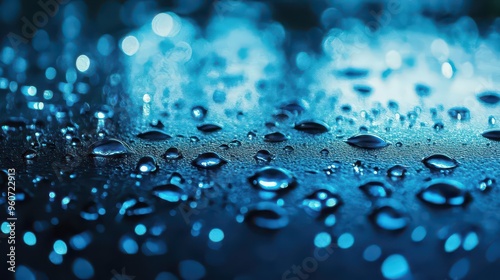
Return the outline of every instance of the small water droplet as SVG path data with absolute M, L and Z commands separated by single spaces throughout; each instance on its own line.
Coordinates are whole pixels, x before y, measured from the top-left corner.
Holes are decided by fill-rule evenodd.
M 460 182 L 452 180 L 446 179 L 434 179 L 429 182 L 417 195 L 419 199 L 429 204 L 437 206 L 449 207 L 456 206 L 461 206 L 465 205 L 470 202 L 471 196 L 465 188 Z
M 246 213 L 245 217 L 245 221 L 251 225 L 262 229 L 271 230 L 277 230 L 283 228 L 288 225 L 289 221 L 288 214 L 285 209 L 282 208 L 271 202 L 260 202 L 255 205 Z
M 470 119 L 470 110 L 464 107 L 453 107 L 448 110 L 448 113 L 451 118 L 460 121 L 465 121 Z
M 354 85 L 353 87 L 354 91 L 363 96 L 367 96 L 371 94 L 373 91 L 372 87 L 365 85 Z
M 183 158 L 183 156 L 181 152 L 176 148 L 175 147 L 172 147 L 168 148 L 164 155 L 164 158 L 167 160 L 178 160 L 182 158 Z
M 95 156 L 108 157 L 112 157 L 125 155 L 129 153 L 129 150 L 126 145 L 122 141 L 115 139 L 106 139 L 95 142 L 91 147 L 91 155 Z
M 328 149 L 325 148 L 321 150 L 320 153 L 322 156 L 327 157 L 329 154 L 330 153 Z
M 166 126 L 160 121 L 162 120 L 152 120 L 150 124 L 150 126 L 154 128 L 162 129 Z
M 289 145 L 286 146 L 282 149 L 286 152 L 290 152 L 289 153 L 294 151 L 294 148 L 291 146 L 287 146 Z
M 149 131 L 142 133 L 138 134 L 137 137 L 145 140 L 154 141 L 158 141 L 167 140 L 172 138 L 171 136 L 161 131 L 155 130 L 151 130 L 153 131 Z
M 238 140 L 232 140 L 229 144 L 229 146 L 233 148 L 239 147 L 243 144 Z
M 437 132 L 443 130 L 444 128 L 444 124 L 441 122 L 440 121 L 436 122 L 433 126 L 433 129 Z
M 199 130 L 206 133 L 214 132 L 218 131 L 222 129 L 222 127 L 216 124 L 201 124 L 203 125 L 198 125 L 197 128 Z
M 478 185 L 477 187 L 480 191 L 485 192 L 492 190 L 495 186 L 496 188 L 496 180 L 492 178 L 486 178 L 482 180 L 481 180 Z
M 255 154 L 254 159 L 258 162 L 269 163 L 270 161 L 274 159 L 274 157 L 269 151 L 265 150 L 260 150 Z
M 496 118 L 493 116 L 489 116 L 488 119 L 488 123 L 490 126 L 494 126 L 496 123 Z
M 396 147 L 402 147 L 403 144 L 401 142 L 397 142 L 396 145 Z
M 353 136 L 347 139 L 346 142 L 351 145 L 354 146 L 361 148 L 370 149 L 375 149 L 382 148 L 388 146 L 387 142 L 381 138 L 375 135 L 369 134 L 363 134 L 359 135 Z
M 377 181 L 372 181 L 362 185 L 359 187 L 365 194 L 366 195 L 371 198 L 381 198 L 388 197 L 390 196 L 392 192 L 384 183 Z
M 398 231 L 402 230 L 407 227 L 409 223 L 409 219 L 406 212 L 401 204 L 396 202 L 397 201 L 389 200 L 388 201 L 378 202 L 374 208 L 369 215 L 369 218 L 372 222 L 375 225 L 379 228 L 389 231 Z
M 185 194 L 184 190 L 178 186 L 173 184 L 165 184 L 167 185 L 163 185 L 157 186 L 152 189 L 153 195 L 163 200 L 170 202 L 177 202 L 181 200 L 185 200 L 187 197 Z
M 35 150 L 31 149 L 26 150 L 23 154 L 23 158 L 27 160 L 31 160 L 35 159 L 38 155 L 38 154 Z
M 156 162 L 156 161 L 153 157 L 149 156 L 145 156 L 145 157 L 140 158 L 137 164 L 136 169 L 138 172 L 145 173 L 151 173 L 156 172 L 158 168 Z
M 450 170 L 455 168 L 458 166 L 458 162 L 454 159 L 442 154 L 434 154 L 423 159 L 422 161 L 426 167 L 427 167 L 432 170 L 437 171 L 446 170 Z
M 247 133 L 247 137 L 248 139 L 252 140 L 257 137 L 256 133 L 255 133 L 251 131 Z
M 266 134 L 264 137 L 264 141 L 268 142 L 272 142 L 274 143 L 279 142 L 283 142 L 288 140 L 290 138 L 284 134 L 280 132 L 274 132 L 272 133 Z
M 490 129 L 492 130 L 488 130 L 482 133 L 482 136 L 488 139 L 496 141 L 500 141 L 500 129 Z
M 397 180 L 402 179 L 405 177 L 407 171 L 407 167 L 400 165 L 395 165 L 390 168 L 389 168 L 387 172 L 387 176 L 393 180 Z
M 214 169 L 218 168 L 227 163 L 227 161 L 214 152 L 206 152 L 208 153 L 199 154 L 197 158 L 192 161 L 193 165 L 199 168 L 208 169 Z
M 315 191 L 309 195 L 303 200 L 302 205 L 305 209 L 306 213 L 315 218 L 325 217 L 329 214 L 333 213 L 342 203 L 342 201 L 339 195 L 335 194 L 330 191 L 326 189 L 320 189 Z
M 328 132 L 330 128 L 329 127 L 326 123 L 321 121 L 315 120 L 304 120 L 306 121 L 302 121 L 295 124 L 294 128 L 297 130 L 311 134 L 318 134 Z
M 197 136 L 193 136 L 189 137 L 190 141 L 194 143 L 197 142 L 201 141 L 200 140 Z
M 248 179 L 251 185 L 256 188 L 260 190 L 273 192 L 282 191 L 288 190 L 294 188 L 297 184 L 296 179 L 291 172 L 283 168 L 266 166 L 260 169 L 253 175 Z
M 196 106 L 191 109 L 191 115 L 194 119 L 199 121 L 203 120 L 206 116 L 208 111 L 207 110 L 207 109 L 202 106 Z

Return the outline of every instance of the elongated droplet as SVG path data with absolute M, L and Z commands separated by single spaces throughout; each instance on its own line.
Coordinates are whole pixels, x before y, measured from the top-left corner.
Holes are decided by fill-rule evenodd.
M 283 168 L 266 166 L 260 169 L 253 175 L 248 179 L 251 185 L 259 190 L 268 191 L 274 192 L 287 190 L 295 187 L 297 183 L 296 179 L 291 172 Z
M 122 141 L 115 139 L 106 139 L 95 142 L 91 147 L 91 155 L 95 156 L 106 157 L 113 157 L 125 155 L 129 153 L 129 149 L 127 147 Z
M 155 130 L 151 130 L 153 131 L 149 131 L 142 133 L 138 134 L 137 137 L 145 140 L 154 141 L 158 141 L 167 140 L 172 138 L 171 136 L 161 131 Z
M 227 163 L 227 161 L 219 156 L 219 155 L 213 152 L 206 152 L 208 153 L 199 154 L 197 158 L 192 161 L 193 165 L 199 168 L 208 169 L 214 169 L 218 168 Z
M 165 184 L 167 185 L 163 185 L 157 186 L 152 189 L 153 195 L 163 200 L 170 202 L 177 202 L 181 200 L 185 200 L 187 197 L 183 189 L 176 185 L 172 184 Z
M 500 129 L 490 129 L 492 130 L 488 130 L 482 133 L 482 136 L 488 139 L 496 141 L 500 141 Z
M 430 168 L 429 169 L 438 171 L 441 170 L 450 170 L 455 168 L 458 166 L 458 162 L 454 159 L 451 158 L 446 155 L 440 154 L 434 154 L 423 159 L 422 161 L 426 167 Z
M 182 158 L 183 158 L 183 156 L 181 152 L 176 148 L 174 147 L 168 148 L 164 155 L 165 159 L 170 160 L 178 160 Z
M 389 145 L 388 144 L 384 139 L 383 139 L 375 135 L 369 134 L 363 134 L 359 135 L 353 136 L 347 139 L 346 142 L 347 143 L 353 146 L 360 147 L 358 148 L 373 149 L 383 148 Z
M 471 201 L 471 197 L 469 193 L 461 183 L 457 181 L 446 179 L 434 179 L 427 184 L 417 195 L 419 199 L 431 205 L 447 207 L 460 206 L 465 205 Z
M 245 221 L 251 225 L 262 229 L 271 230 L 277 230 L 283 228 L 288 225 L 289 221 L 288 214 L 285 209 L 282 208 L 271 202 L 260 202 L 252 207 L 245 215 Z
M 500 94 L 496 92 L 491 91 L 487 91 L 477 95 L 478 100 L 485 104 L 491 105 L 495 105 L 500 102 Z
M 288 140 L 288 137 L 284 134 L 280 132 L 275 132 L 267 134 L 264 137 L 264 141 L 269 142 L 283 142 Z
M 268 163 L 274 158 L 272 154 L 269 151 L 265 150 L 260 150 L 255 154 L 254 158 L 257 162 L 261 162 Z
M 364 184 L 359 187 L 368 197 L 375 198 L 381 198 L 388 197 L 390 196 L 392 192 L 384 183 L 377 181 L 372 181 L 365 184 Z
M 222 127 L 216 124 L 204 124 L 197 126 L 197 129 L 203 132 L 207 133 L 214 132 L 218 131 L 222 129 Z
M 311 134 L 318 134 L 328 132 L 330 128 L 329 127 L 325 122 L 313 120 L 307 120 L 296 123 L 294 127 L 295 129 L 301 131 Z

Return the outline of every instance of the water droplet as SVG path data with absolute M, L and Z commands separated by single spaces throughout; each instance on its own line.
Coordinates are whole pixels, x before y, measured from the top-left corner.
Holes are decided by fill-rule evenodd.
M 478 186 L 477 187 L 480 191 L 485 192 L 489 191 L 495 187 L 496 185 L 496 180 L 492 178 L 486 178 L 480 181 Z
M 153 195 L 163 200 L 170 202 L 178 202 L 178 201 L 187 199 L 187 197 L 183 189 L 176 185 L 172 184 L 165 184 L 167 185 L 163 185 L 157 186 L 152 189 Z
M 426 167 L 427 167 L 432 170 L 438 171 L 443 170 L 449 170 L 453 169 L 457 167 L 459 163 L 454 159 L 442 154 L 434 154 L 423 159 L 422 161 Z
M 238 140 L 232 140 L 229 144 L 229 146 L 235 148 L 235 147 L 239 147 L 243 144 Z
M 153 141 L 157 141 L 168 140 L 172 138 L 171 136 L 161 131 L 155 130 L 151 130 L 153 131 L 149 131 L 142 133 L 138 134 L 137 137 L 146 140 Z
M 322 170 L 324 171 L 326 175 L 331 175 L 335 173 L 340 169 L 341 163 L 338 161 L 334 161 L 333 163 L 328 166 L 324 169 Z
M 189 138 L 191 142 L 198 142 L 201 140 L 196 136 L 192 136 Z
M 390 196 L 392 192 L 384 183 L 377 181 L 372 181 L 362 185 L 359 187 L 365 194 L 366 195 L 371 198 L 381 198 L 388 197 Z
M 213 152 L 206 152 L 208 153 L 199 154 L 197 158 L 192 161 L 193 165 L 199 168 L 208 169 L 214 169 L 218 168 L 227 163 L 227 161 L 219 156 L 219 155 Z
M 396 145 L 396 147 L 402 147 L 403 144 L 401 142 L 397 142 Z
M 363 78 L 369 75 L 369 71 L 370 70 L 358 68 L 348 68 L 338 72 L 337 74 L 346 78 L 353 79 Z
M 465 121 L 470 119 L 470 110 L 464 107 L 453 107 L 448 110 L 448 113 L 451 118 L 460 121 Z
M 417 84 L 415 87 L 415 91 L 418 96 L 422 97 L 426 97 L 430 95 L 431 91 L 430 87 L 426 85 L 422 84 Z
M 297 130 L 311 134 L 318 134 L 328 132 L 330 128 L 329 127 L 325 122 L 314 120 L 304 120 L 306 121 L 302 121 L 295 124 L 294 128 Z
M 260 150 L 255 154 L 254 159 L 258 162 L 269 163 L 270 161 L 274 159 L 274 157 L 269 151 L 265 150 Z
M 156 162 L 156 161 L 153 157 L 149 156 L 145 156 L 145 157 L 140 158 L 137 164 L 136 169 L 138 171 L 142 173 L 151 173 L 156 172 L 158 168 Z
M 456 206 L 461 206 L 465 205 L 471 201 L 471 197 L 469 193 L 461 183 L 457 181 L 446 179 L 434 179 L 429 182 L 417 195 L 419 199 L 429 204 L 437 206 L 449 207 Z
M 496 92 L 490 91 L 486 91 L 477 95 L 478 100 L 485 104 L 492 105 L 494 105 L 500 102 L 500 94 Z
M 125 155 L 129 153 L 129 150 L 126 145 L 122 141 L 115 139 L 106 139 L 95 142 L 91 147 L 91 155 L 95 156 L 108 157 L 120 156 Z
M 437 132 L 443 130 L 444 128 L 444 124 L 441 122 L 440 121 L 436 122 L 433 126 L 433 129 Z
M 251 131 L 247 133 L 247 138 L 251 140 L 255 138 L 256 138 L 257 135 L 253 132 Z
M 275 230 L 283 228 L 288 225 L 289 221 L 288 215 L 285 209 L 282 208 L 271 202 L 260 202 L 255 205 L 246 213 L 245 217 L 245 221 L 252 225 L 262 229 L 271 230 Z
M 490 126 L 494 126 L 496 123 L 496 118 L 493 116 L 489 116 L 488 119 L 488 123 Z
M 213 94 L 213 101 L 216 103 L 221 104 L 225 102 L 226 100 L 226 93 L 224 91 L 216 90 Z
M 150 126 L 154 128 L 162 129 L 166 126 L 159 120 L 153 120 L 152 122 L 151 120 Z
M 294 148 L 291 146 L 287 146 L 289 145 L 286 146 L 282 149 L 286 152 L 290 152 L 289 153 L 294 151 Z
M 359 135 L 353 136 L 346 140 L 347 143 L 353 146 L 360 147 L 358 148 L 375 149 L 382 148 L 388 146 L 387 142 L 381 138 L 375 135 L 369 134 L 363 134 Z
M 322 149 L 320 152 L 321 155 L 325 157 L 327 157 L 329 154 L 330 153 L 328 149 L 324 148 L 326 149 Z
M 203 120 L 206 116 L 208 111 L 207 110 L 207 109 L 202 106 L 196 106 L 191 109 L 191 115 L 194 119 L 199 121 Z
M 298 101 L 292 102 L 288 104 L 281 106 L 280 109 L 283 110 L 290 112 L 290 113 L 298 115 L 303 113 L 308 107 L 308 105 L 304 100 L 300 100 Z
M 398 231 L 402 230 L 409 224 L 409 220 L 407 214 L 402 205 L 396 202 L 391 200 L 378 203 L 369 215 L 369 219 L 378 227 L 385 230 L 390 231 Z
M 400 165 L 394 165 L 394 166 L 387 170 L 387 176 L 393 180 L 397 180 L 402 179 L 405 177 L 407 170 L 408 169 L 404 166 Z
M 178 160 L 182 158 L 183 158 L 183 156 L 181 152 L 176 148 L 175 147 L 171 147 L 165 152 L 164 157 L 167 160 Z
M 203 125 L 198 125 L 197 128 L 199 130 L 206 133 L 214 132 L 218 131 L 222 129 L 222 127 L 216 124 L 201 124 Z
M 296 179 L 291 172 L 283 168 L 266 166 L 260 169 L 253 175 L 248 179 L 251 185 L 259 190 L 275 192 L 280 191 L 288 190 L 295 187 L 297 183 Z
M 266 134 L 264 137 L 264 141 L 269 142 L 281 142 L 285 141 L 289 139 L 289 137 L 284 134 L 280 132 L 274 132 L 272 133 Z
M 488 139 L 496 141 L 500 141 L 500 129 L 490 129 L 492 130 L 488 130 L 482 133 L 482 136 Z
M 38 154 L 35 150 L 31 149 L 26 150 L 23 154 L 23 158 L 27 160 L 31 160 L 35 159 L 38 155 Z
M 111 106 L 107 105 L 103 105 L 96 109 L 96 110 L 94 114 L 94 117 L 98 119 L 109 119 L 113 117 L 114 113 L 113 109 Z
M 326 189 L 320 189 L 315 191 L 309 195 L 303 200 L 302 205 L 305 209 L 306 213 L 315 218 L 325 217 L 335 211 L 342 203 L 342 201 L 339 195 L 335 194 L 330 191 Z
M 373 91 L 373 90 L 370 86 L 364 85 L 354 85 L 353 87 L 354 91 L 363 96 L 367 96 L 371 94 Z

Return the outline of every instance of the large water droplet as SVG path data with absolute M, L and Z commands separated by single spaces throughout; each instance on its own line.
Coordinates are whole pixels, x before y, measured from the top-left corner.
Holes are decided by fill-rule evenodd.
M 106 139 L 95 142 L 91 147 L 91 155 L 95 156 L 108 157 L 120 156 L 125 155 L 129 153 L 129 149 L 127 147 L 122 141 L 115 139 Z
M 448 113 L 451 118 L 461 121 L 469 120 L 470 118 L 470 110 L 464 107 L 453 107 L 448 110 Z
M 494 105 L 500 102 L 500 94 L 496 92 L 491 91 L 487 91 L 477 95 L 478 100 L 485 104 L 492 105 Z
M 289 139 L 286 135 L 280 132 L 275 132 L 267 134 L 264 137 L 264 141 L 269 142 L 281 142 L 285 141 Z
M 208 153 L 199 154 L 197 158 L 192 161 L 192 164 L 197 167 L 205 169 L 213 169 L 218 168 L 227 163 L 227 161 L 219 156 L 219 155 L 213 152 L 206 152 Z
M 274 192 L 288 190 L 295 187 L 297 183 L 296 179 L 291 172 L 283 168 L 266 166 L 260 169 L 253 175 L 248 179 L 251 185 L 260 190 Z
M 482 134 L 482 136 L 488 139 L 496 141 L 500 141 L 500 129 L 493 129 L 485 131 Z
M 269 163 L 274 157 L 269 151 L 265 150 L 260 150 L 255 154 L 254 159 L 258 162 Z
M 447 207 L 467 205 L 466 204 L 471 201 L 471 197 L 469 193 L 461 183 L 457 181 L 446 179 L 434 179 L 427 184 L 417 195 L 421 200 L 431 205 Z
M 324 217 L 329 214 L 335 211 L 342 203 L 342 201 L 339 195 L 335 194 L 330 191 L 326 189 L 320 189 L 315 191 L 309 195 L 303 200 L 302 205 L 305 209 L 306 213 L 315 218 Z
M 375 198 L 381 198 L 388 197 L 390 196 L 392 192 L 384 183 L 377 181 L 372 181 L 362 185 L 359 187 L 368 197 Z
M 170 202 L 178 202 L 178 201 L 187 199 L 187 197 L 183 189 L 176 185 L 172 184 L 165 184 L 167 185 L 163 185 L 157 186 L 152 189 L 153 195 L 163 200 Z
M 307 120 L 296 123 L 294 127 L 295 129 L 301 131 L 311 134 L 318 134 L 328 132 L 330 128 L 329 127 L 325 122 L 314 120 Z
M 183 156 L 181 152 L 176 148 L 174 147 L 168 148 L 164 155 L 164 158 L 167 160 L 177 160 L 183 158 Z
M 283 228 L 288 225 L 289 221 L 288 215 L 285 209 L 282 208 L 271 202 L 260 202 L 255 205 L 246 213 L 245 217 L 245 221 L 251 225 L 255 226 L 259 228 L 270 230 L 275 230 Z
M 362 148 L 371 149 L 375 149 L 382 148 L 388 146 L 387 142 L 381 138 L 375 135 L 369 134 L 362 134 L 360 135 L 352 136 L 346 140 L 346 143 L 350 144 L 350 145 Z
M 197 128 L 199 130 L 206 133 L 214 132 L 218 131 L 222 129 L 222 127 L 216 124 L 201 124 L 203 125 L 198 125 Z
M 156 172 L 158 168 L 156 162 L 156 161 L 153 157 L 149 156 L 145 156 L 145 157 L 140 158 L 137 164 L 136 169 L 138 171 L 142 173 L 151 173 Z
M 146 140 L 153 141 L 157 141 L 168 140 L 172 138 L 171 136 L 161 131 L 157 130 L 151 130 L 153 131 L 149 131 L 138 134 L 137 137 Z
M 377 203 L 375 207 L 369 215 L 369 219 L 378 227 L 385 230 L 392 231 L 398 231 L 403 229 L 409 224 L 409 220 L 407 214 L 402 205 L 393 200 Z
M 429 169 L 437 171 L 442 170 L 450 170 L 455 168 L 458 166 L 458 162 L 454 159 L 442 154 L 434 154 L 423 159 L 422 161 L 426 167 L 430 168 Z

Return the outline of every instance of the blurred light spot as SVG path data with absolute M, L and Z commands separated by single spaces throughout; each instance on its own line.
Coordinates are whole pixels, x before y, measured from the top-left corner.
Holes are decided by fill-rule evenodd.
M 135 233 L 138 235 L 144 235 L 146 232 L 146 228 L 143 224 L 139 224 L 137 225 L 136 225 L 135 229 Z
M 62 31 L 64 36 L 69 39 L 74 39 L 79 36 L 81 28 L 81 24 L 79 19 L 74 16 L 68 16 L 63 22 L 62 27 Z
M 445 251 L 449 253 L 454 251 L 458 249 L 461 244 L 461 240 L 462 242 L 460 235 L 457 233 L 453 234 L 446 240 L 444 247 Z
M 169 272 L 161 272 L 156 276 L 155 280 L 178 280 L 178 278 L 173 274 Z
M 21 92 L 25 95 L 30 96 L 35 96 L 37 92 L 37 88 L 33 86 L 24 86 L 21 88 Z
M 45 90 L 43 96 L 46 100 L 48 100 L 52 99 L 53 96 L 53 92 L 50 90 Z
M 345 233 L 340 236 L 339 237 L 337 241 L 339 247 L 343 249 L 347 249 L 351 247 L 354 243 L 354 238 L 352 234 L 348 233 Z
M 329 233 L 325 232 L 319 232 L 315 237 L 314 242 L 315 246 L 320 248 L 324 248 L 330 245 L 331 243 L 331 237 Z
M 296 63 L 297 67 L 301 70 L 305 70 L 310 67 L 311 63 L 311 59 L 309 55 L 305 52 L 300 52 L 299 54 L 298 52 L 296 59 Z
M 209 234 L 209 237 L 212 242 L 219 242 L 223 240 L 224 238 L 224 233 L 221 229 L 215 228 L 211 230 Z
M 444 62 L 441 66 L 441 72 L 444 77 L 448 79 L 450 79 L 452 78 L 454 73 L 452 65 L 448 62 Z
M 120 241 L 120 247 L 121 251 L 127 254 L 136 254 L 138 250 L 138 245 L 136 241 L 129 237 L 123 237 Z
M 51 251 L 50 255 L 49 253 L 49 259 L 53 264 L 58 265 L 62 263 L 63 259 L 62 255 L 59 254 L 54 251 Z
M 467 258 L 463 258 L 459 260 L 458 260 L 451 268 L 449 272 L 449 277 L 452 279 L 463 279 L 467 274 L 469 270 L 470 266 L 470 262 Z
M 170 14 L 166 13 L 160 13 L 153 18 L 152 23 L 152 28 L 155 34 L 156 34 L 163 37 L 168 37 L 173 29 L 174 25 L 174 20 Z
M 1 225 L 1 230 L 3 234 L 9 234 L 10 232 L 10 227 L 8 222 L 3 222 Z
M 53 80 L 56 76 L 57 73 L 55 68 L 51 67 L 48 67 L 45 72 L 45 75 L 48 80 Z
M 387 53 L 385 58 L 387 66 L 392 69 L 398 69 L 400 68 L 402 64 L 402 60 L 401 56 L 398 51 L 392 50 L 388 52 Z
M 149 94 L 144 94 L 143 98 L 143 102 L 148 103 L 151 101 L 151 98 Z
M 127 55 L 131 56 L 135 54 L 138 50 L 140 45 L 139 42 L 136 37 L 132 36 L 127 36 L 122 40 L 121 47 L 123 52 Z
M 67 246 L 65 242 L 61 240 L 58 240 L 54 242 L 53 247 L 54 250 L 57 254 L 62 255 L 66 254 L 67 252 Z
M 115 47 L 115 40 L 111 35 L 105 34 L 99 38 L 97 45 L 97 49 L 100 54 L 104 56 L 106 56 L 110 55 L 113 51 Z
M 91 236 L 89 232 L 83 232 L 72 237 L 69 242 L 72 248 L 76 250 L 82 250 L 86 248 L 91 241 Z
M 406 260 L 403 256 L 398 254 L 394 254 L 386 258 L 383 263 L 381 269 L 383 276 L 388 279 L 398 279 L 408 274 L 409 270 L 409 266 L 407 261 Z
M 431 44 L 431 51 L 434 56 L 435 57 L 439 60 L 444 60 L 448 59 L 449 55 L 449 50 L 448 45 L 444 40 L 440 39 L 435 39 Z
M 81 72 L 85 72 L 89 69 L 90 65 L 90 59 L 85 55 L 80 55 L 77 59 L 76 61 L 76 65 L 77 69 Z
M 411 237 L 414 242 L 418 242 L 422 241 L 425 237 L 426 235 L 426 231 L 424 227 L 421 226 L 417 226 L 412 232 Z
M 30 231 L 28 231 L 24 234 L 23 239 L 27 246 L 33 246 L 35 245 L 37 241 L 36 237 L 34 233 Z
M 24 280 L 36 280 L 36 278 L 32 271 L 27 267 L 23 265 L 20 265 L 16 270 L 15 275 L 15 279 Z
M 202 264 L 196 261 L 192 260 L 185 260 L 180 262 L 179 266 L 179 270 L 180 276 L 184 279 L 196 280 L 204 277 L 206 273 L 206 270 Z
M 43 110 L 44 108 L 44 103 L 42 102 L 28 102 L 27 105 L 28 108 L 34 110 Z
M 73 268 L 73 272 L 77 278 L 82 279 L 89 279 L 93 277 L 94 275 L 94 269 L 91 263 L 85 259 L 81 258 L 77 258 L 73 263 L 72 270 Z
M 376 245 L 370 245 L 364 250 L 363 254 L 363 258 L 367 261 L 372 262 L 377 260 L 380 256 L 382 252 L 380 247 Z
M 467 251 L 471 251 L 472 250 L 478 245 L 479 241 L 478 235 L 474 232 L 470 232 L 464 239 L 463 244 L 463 249 Z

